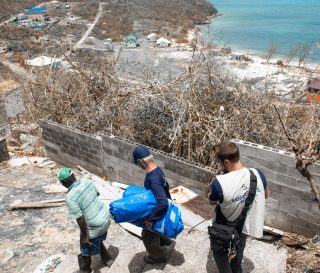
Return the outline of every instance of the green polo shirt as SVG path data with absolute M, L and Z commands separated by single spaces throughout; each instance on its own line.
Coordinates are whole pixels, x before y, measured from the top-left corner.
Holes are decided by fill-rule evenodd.
M 86 179 L 81 179 L 73 183 L 68 189 L 67 199 L 66 202 L 68 206 L 70 217 L 73 219 L 77 219 L 82 216 L 84 216 L 89 231 L 89 235 L 90 239 L 95 238 L 106 233 L 110 224 L 110 218 L 108 209 L 107 205 L 98 198 L 98 191 L 92 182 Z

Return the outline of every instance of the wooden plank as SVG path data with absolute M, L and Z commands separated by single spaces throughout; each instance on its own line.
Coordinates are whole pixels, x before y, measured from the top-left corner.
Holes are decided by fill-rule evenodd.
M 55 199 L 38 201 L 34 202 L 22 203 L 14 203 L 9 205 L 9 209 L 14 209 L 33 208 L 43 208 L 56 207 L 61 206 L 65 204 L 65 198 L 61 198 L 59 199 Z

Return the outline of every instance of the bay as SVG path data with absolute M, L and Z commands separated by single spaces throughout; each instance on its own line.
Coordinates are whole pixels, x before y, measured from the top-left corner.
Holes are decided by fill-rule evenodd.
M 267 49 L 274 45 L 278 47 L 278 58 L 285 57 L 290 50 L 290 47 L 299 45 L 308 44 L 313 48 L 307 62 L 320 63 L 320 0 L 268 0 L 264 1 L 260 0 L 208 0 L 224 15 L 214 18 L 210 24 L 202 27 L 202 31 L 205 41 L 214 43 L 220 46 L 230 46 L 232 49 L 262 56 L 266 54 Z

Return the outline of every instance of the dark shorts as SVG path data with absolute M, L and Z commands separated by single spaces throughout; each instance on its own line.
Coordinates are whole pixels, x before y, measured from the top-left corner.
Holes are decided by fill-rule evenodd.
M 107 233 L 104 234 L 95 238 L 89 239 L 92 245 L 89 247 L 84 246 L 81 242 L 81 237 L 80 240 L 80 247 L 81 255 L 84 256 L 92 256 L 100 254 L 101 243 L 105 240 L 106 240 L 107 234 Z

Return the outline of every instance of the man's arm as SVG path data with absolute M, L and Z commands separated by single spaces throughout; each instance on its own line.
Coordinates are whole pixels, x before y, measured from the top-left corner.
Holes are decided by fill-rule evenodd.
M 151 214 L 145 219 L 150 223 L 154 223 L 163 218 L 163 215 L 165 215 L 167 211 L 168 207 L 168 200 L 164 189 L 163 186 L 160 181 L 152 181 L 150 184 L 150 188 L 152 192 L 153 193 L 157 203 L 157 205 L 153 210 Z
M 269 191 L 267 187 L 265 189 L 265 198 L 266 200 L 269 196 Z
M 208 198 L 210 205 L 215 206 L 217 205 L 217 201 L 214 201 L 210 199 L 211 193 L 211 188 L 210 190 L 207 197 L 208 197 Z
M 76 220 L 80 229 L 81 233 L 81 243 L 85 245 L 89 246 L 92 244 L 89 241 L 89 234 L 87 225 L 84 217 L 82 216 L 76 219 Z

